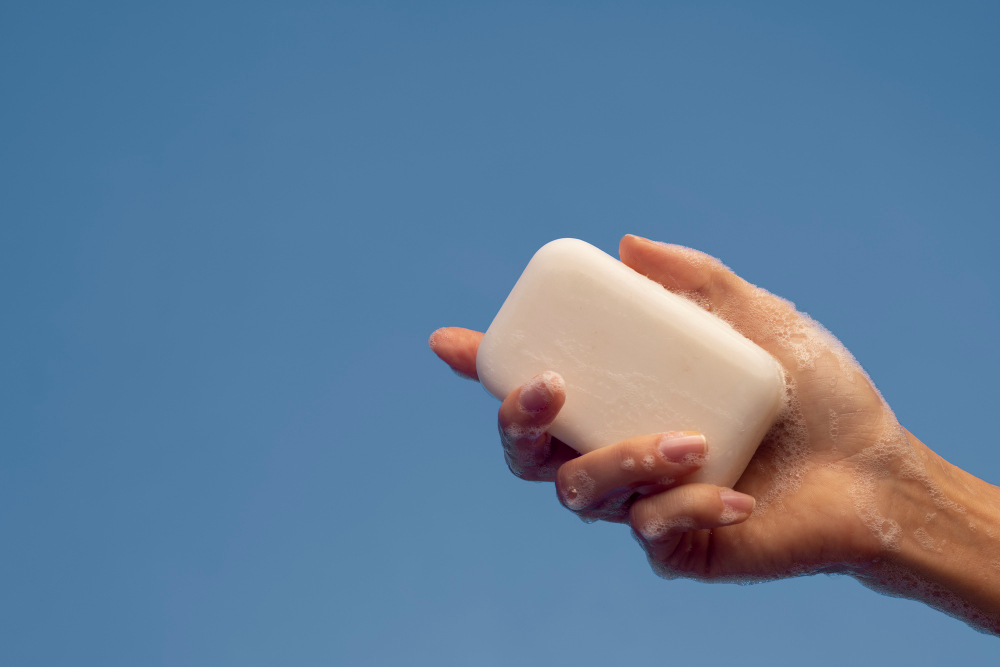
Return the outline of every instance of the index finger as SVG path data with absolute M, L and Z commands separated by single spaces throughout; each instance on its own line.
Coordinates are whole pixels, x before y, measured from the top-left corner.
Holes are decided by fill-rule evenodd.
M 428 342 L 429 346 L 442 361 L 449 365 L 456 374 L 466 378 L 478 381 L 478 374 L 476 368 L 476 357 L 479 345 L 484 335 L 477 331 L 456 327 L 445 327 L 432 332 Z

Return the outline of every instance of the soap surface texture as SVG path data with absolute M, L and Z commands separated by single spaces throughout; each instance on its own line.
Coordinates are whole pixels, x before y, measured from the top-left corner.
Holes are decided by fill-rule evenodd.
M 704 466 L 685 480 L 733 486 L 781 409 L 784 387 L 782 368 L 769 354 L 714 315 L 638 273 L 592 245 L 576 239 L 560 239 L 543 246 L 531 260 L 482 339 L 477 356 L 477 371 L 484 388 L 500 400 L 536 374 L 550 370 L 561 374 L 566 384 L 566 404 L 548 431 L 582 454 L 638 435 L 685 430 L 698 431 L 706 436 L 709 451 Z

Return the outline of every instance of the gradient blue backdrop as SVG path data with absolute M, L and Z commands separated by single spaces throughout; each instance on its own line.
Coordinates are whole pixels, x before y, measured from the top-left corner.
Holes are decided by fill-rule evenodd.
M 998 642 L 920 604 L 878 596 L 849 579 L 820 577 L 749 587 L 659 581 L 623 526 L 585 525 L 558 506 L 550 486 L 519 482 L 506 471 L 495 434 L 496 402 L 479 387 L 456 378 L 425 348 L 428 334 L 442 324 L 485 328 L 534 250 L 557 236 L 577 236 L 614 253 L 621 234 L 632 232 L 709 251 L 752 281 L 794 301 L 836 333 L 868 369 L 905 425 L 948 459 L 990 481 L 1000 481 L 996 434 L 1000 273 L 995 259 L 1000 218 L 997 4 L 833 3 L 821 11 L 792 2 L 750 7 L 745 3 L 168 3 L 161 5 L 9 2 L 0 9 L 0 351 L 0 664 L 19 665 L 995 664 Z

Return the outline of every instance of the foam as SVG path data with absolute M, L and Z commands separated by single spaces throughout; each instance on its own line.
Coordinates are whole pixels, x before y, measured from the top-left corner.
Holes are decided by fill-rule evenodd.
M 627 519 L 631 505 L 638 496 L 632 491 L 627 491 L 620 494 L 603 499 L 594 506 L 581 511 L 574 510 L 575 514 L 585 523 L 592 523 L 600 520 L 620 523 Z
M 643 468 L 647 471 L 652 471 L 655 466 L 655 459 L 653 455 L 650 454 L 645 456 L 642 460 L 642 464 Z
M 545 465 L 551 450 L 549 445 L 550 437 L 546 431 L 550 424 L 544 424 L 527 427 L 520 424 L 512 423 L 502 427 L 498 422 L 498 428 L 506 462 L 511 472 L 518 477 L 524 477 L 528 470 L 532 470 L 541 477 L 546 479 L 555 477 L 556 466 Z
M 514 445 L 517 441 L 524 440 L 533 440 L 545 435 L 550 423 L 532 426 L 526 426 L 515 423 L 510 423 L 500 429 L 501 438 L 504 445 Z
M 708 310 L 775 356 L 785 369 L 786 392 L 778 419 L 764 438 L 748 470 L 755 480 L 768 480 L 753 492 L 757 500 L 753 519 L 774 511 L 795 511 L 785 503 L 807 478 L 817 474 L 836 474 L 848 480 L 845 490 L 851 509 L 887 555 L 900 550 L 903 540 L 910 540 L 929 552 L 942 553 L 946 542 L 934 536 L 935 518 L 942 512 L 948 517 L 966 515 L 966 508 L 947 497 L 932 479 L 920 455 L 875 384 L 850 352 L 827 329 L 786 300 L 748 283 L 737 285 L 737 295 L 712 303 L 700 292 L 673 291 Z M 919 599 L 986 632 L 1000 633 L 1000 618 L 985 614 L 943 587 L 879 559 L 873 564 L 795 564 L 772 576 L 746 573 L 706 578 L 743 584 L 821 572 L 855 576 L 865 585 L 886 595 Z M 905 535 L 900 523 L 890 516 L 886 482 L 897 479 L 913 481 L 937 509 L 924 515 L 924 525 Z M 680 246 L 661 243 L 693 268 L 727 267 L 707 254 Z M 698 573 L 682 573 L 649 556 L 650 564 L 658 575 L 670 579 L 680 576 L 703 579 Z M 677 526 L 674 522 L 649 523 L 639 532 L 652 540 Z M 721 522 L 735 520 L 724 511 Z M 1000 570 L 1000 558 L 992 564 Z
M 870 589 L 891 597 L 903 597 L 918 600 L 968 624 L 974 629 L 982 633 L 1000 635 L 1000 614 L 985 613 L 943 586 L 919 576 L 908 570 L 881 560 L 864 571 L 857 571 L 852 573 L 857 580 Z
M 522 392 L 542 389 L 547 395 L 550 401 L 557 393 L 565 393 L 565 382 L 561 375 L 552 371 L 545 371 L 533 377 L 520 388 Z M 532 415 L 539 412 L 527 410 L 518 401 L 518 406 L 521 412 L 528 415 Z
M 719 518 L 719 524 L 723 526 L 732 524 L 744 519 L 747 515 L 746 512 L 741 512 L 730 507 L 726 506 L 721 514 Z
M 644 525 L 640 527 L 639 531 L 643 538 L 649 542 L 655 542 L 665 537 L 668 533 L 688 531 L 695 528 L 695 523 L 690 517 L 679 517 L 670 519 L 654 518 L 647 521 Z
M 920 527 L 914 531 L 914 537 L 921 547 L 928 551 L 943 552 L 942 548 L 937 545 L 935 541 L 924 527 Z
M 705 454 L 690 453 L 681 458 L 679 462 L 682 466 L 689 467 L 700 467 L 704 465 L 707 459 L 707 455 Z
M 848 490 L 858 516 L 885 548 L 891 551 L 899 548 L 900 525 L 880 512 L 876 499 L 878 482 L 889 475 L 893 467 L 899 467 L 901 476 L 921 482 L 938 508 L 964 512 L 964 508 L 946 498 L 931 480 L 890 408 L 873 382 L 854 357 L 833 334 L 806 314 L 797 311 L 793 303 L 747 282 L 744 292 L 717 305 L 712 311 L 739 332 L 775 354 L 785 367 L 786 392 L 778 420 L 765 437 L 752 464 L 767 474 L 772 483 L 757 499 L 757 510 L 764 514 L 771 506 L 783 509 L 782 499 L 795 491 L 808 473 L 812 456 L 818 447 L 836 452 L 844 426 L 842 415 L 832 407 L 827 408 L 827 442 L 815 442 L 803 411 L 798 383 L 791 371 L 799 375 L 826 369 L 830 377 L 824 396 L 818 396 L 817 381 L 809 388 L 810 400 L 824 399 L 832 405 L 847 406 L 849 401 L 857 401 L 856 392 L 872 391 L 879 405 L 881 428 L 873 443 L 858 454 L 854 481 Z M 669 246 L 693 267 L 698 268 L 710 263 L 728 270 L 722 263 L 706 254 L 679 246 Z M 828 372 L 833 363 L 840 374 Z
M 634 470 L 635 466 L 635 460 L 630 457 L 625 459 L 621 462 L 621 466 L 622 470 L 630 471 Z
M 453 338 L 452 332 L 445 328 L 441 328 L 432 332 L 428 340 L 428 345 L 432 351 L 436 351 L 436 348 L 441 341 L 447 341 Z
M 588 506 L 593 502 L 596 488 L 596 483 L 585 471 L 581 469 L 572 474 L 564 493 L 564 499 L 566 506 L 573 510 L 582 510 Z

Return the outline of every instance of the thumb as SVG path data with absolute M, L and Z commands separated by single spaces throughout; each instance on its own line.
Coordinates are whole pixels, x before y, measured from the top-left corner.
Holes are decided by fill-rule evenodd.
M 801 314 L 797 312 L 793 304 L 751 284 L 734 273 L 717 259 L 704 253 L 683 246 L 660 243 L 633 235 L 626 235 L 620 242 L 619 252 L 623 263 L 674 292 L 689 298 L 726 321 L 742 334 L 780 358 L 784 347 L 776 337 L 779 332 L 799 329 L 805 324 Z
M 476 368 L 476 357 L 479 345 L 484 335 L 477 331 L 455 327 L 445 327 L 432 332 L 428 342 L 429 346 L 441 360 L 448 364 L 457 375 L 478 381 L 478 376 Z

